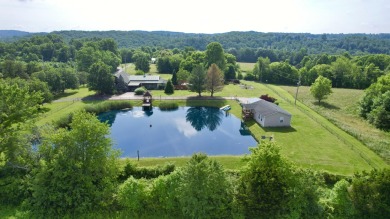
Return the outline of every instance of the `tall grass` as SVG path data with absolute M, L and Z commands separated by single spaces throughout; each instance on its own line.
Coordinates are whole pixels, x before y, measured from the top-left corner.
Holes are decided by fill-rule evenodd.
M 132 105 L 130 101 L 103 101 L 105 102 L 100 102 L 93 104 L 89 104 L 84 107 L 84 110 L 89 113 L 98 114 L 104 112 L 106 112 L 112 110 L 116 110 L 132 108 Z M 73 111 L 70 112 L 60 117 L 56 120 L 53 123 L 55 127 L 64 128 L 68 127 L 69 125 L 72 121 L 73 115 Z
M 174 102 L 160 102 L 159 107 L 160 110 L 165 111 L 175 110 L 178 109 L 179 106 L 178 103 Z
M 85 110 L 90 113 L 97 114 L 104 112 L 106 112 L 112 110 L 118 110 L 123 109 L 132 108 L 132 103 L 131 105 L 130 101 L 104 101 L 106 102 L 102 102 L 95 104 L 90 104 L 85 106 Z

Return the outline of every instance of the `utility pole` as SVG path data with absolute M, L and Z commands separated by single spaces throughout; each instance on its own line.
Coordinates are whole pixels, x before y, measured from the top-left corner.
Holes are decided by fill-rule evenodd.
M 298 92 L 298 91 L 301 81 L 299 76 L 299 81 L 297 82 L 297 86 L 295 98 L 295 107 L 296 105 L 296 104 Z

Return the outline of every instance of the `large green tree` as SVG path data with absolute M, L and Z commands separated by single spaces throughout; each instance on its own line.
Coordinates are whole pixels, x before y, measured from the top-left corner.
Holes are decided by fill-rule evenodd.
M 193 68 L 193 69 L 188 80 L 189 84 L 189 89 L 194 92 L 197 92 L 199 97 L 200 95 L 201 97 L 201 91 L 202 93 L 205 89 L 205 85 L 206 77 L 205 71 L 203 67 L 199 65 L 198 65 Z
M 246 218 L 282 218 L 300 211 L 300 208 L 304 208 L 304 202 L 300 199 L 301 195 L 298 177 L 294 175 L 294 166 L 281 156 L 279 147 L 272 142 L 268 142 L 262 141 L 257 148 L 250 148 L 251 154 L 244 169 L 241 173 L 237 189 L 237 200 Z
M 136 51 L 133 56 L 133 59 L 135 63 L 136 70 L 141 70 L 146 73 L 150 71 L 150 57 L 147 53 L 140 51 Z
M 220 91 L 223 89 L 224 81 L 224 76 L 223 74 L 216 64 L 211 64 L 207 72 L 206 79 L 206 88 L 211 94 L 212 97 L 214 93 L 215 92 Z
M 40 217 L 55 217 L 67 215 L 72 216 L 83 213 L 108 207 L 113 202 L 113 195 L 116 188 L 115 184 L 117 175 L 117 160 L 119 153 L 112 148 L 112 141 L 106 136 L 110 133 L 108 125 L 100 122 L 95 115 L 89 114 L 81 111 L 74 114 L 69 130 L 65 129 L 60 129 L 51 133 L 45 137 L 42 143 L 39 147 L 39 152 L 41 159 L 37 168 L 34 172 L 30 190 L 32 195 L 28 202 L 32 212 Z
M 317 101 L 318 99 L 318 103 L 321 103 L 321 100 L 326 99 L 328 95 L 330 95 L 332 92 L 332 81 L 322 76 L 319 76 L 311 86 L 310 89 L 310 91 L 313 96 Z
M 231 217 L 231 205 L 233 200 L 232 191 L 232 186 L 228 181 L 221 165 L 216 161 L 208 159 L 205 154 L 194 154 L 182 170 L 181 179 L 178 196 L 183 215 L 186 217 L 195 218 L 227 218 Z
M 208 44 L 206 48 L 206 57 L 207 67 L 211 66 L 213 63 L 217 65 L 222 71 L 224 71 L 226 66 L 226 61 L 224 51 L 221 44 L 217 42 L 213 42 L 209 44 Z
M 90 70 L 89 68 L 88 85 L 89 89 L 92 90 L 96 91 L 99 93 L 107 94 L 111 94 L 113 92 L 114 86 L 114 82 L 115 80 L 113 75 L 110 71 L 110 69 L 107 65 L 100 61 L 91 66 Z
M 6 161 L 10 161 L 17 157 L 19 148 L 13 146 L 17 146 L 11 143 L 15 139 L 15 134 L 25 129 L 28 122 L 40 113 L 40 105 L 43 99 L 40 92 L 31 92 L 28 86 L 20 86 L 16 83 L 0 79 L 0 96 L 2 99 L 0 102 L 0 154 L 4 154 L 6 157 L 0 157 Z

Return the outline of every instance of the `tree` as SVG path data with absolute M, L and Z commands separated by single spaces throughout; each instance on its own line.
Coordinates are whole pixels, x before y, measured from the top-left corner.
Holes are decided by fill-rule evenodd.
M 188 70 L 180 69 L 177 73 L 177 79 L 179 84 L 181 84 L 188 81 L 189 75 L 190 77 L 190 72 L 186 71 Z
M 330 95 L 332 92 L 332 81 L 322 76 L 319 76 L 311 86 L 310 89 L 310 91 L 314 98 L 318 100 L 318 103 L 321 103 L 321 100 L 326 99 L 328 95 Z
M 366 119 L 376 127 L 383 130 L 390 130 L 390 74 L 385 75 L 378 78 L 376 83 L 371 84 L 369 88 L 366 89 L 365 94 L 362 99 L 360 103 L 360 116 Z
M 115 80 L 113 75 L 110 71 L 110 67 L 103 63 L 103 62 L 100 61 L 92 65 L 89 71 L 88 82 L 88 86 L 90 90 L 93 90 L 98 92 L 99 93 L 107 94 L 111 94 L 114 88 L 114 82 Z
M 176 70 L 173 70 L 172 77 L 171 82 L 172 80 L 173 85 L 178 85 L 178 82 Z
M 227 218 L 231 217 L 230 213 L 232 200 L 233 200 L 231 184 L 227 180 L 222 165 L 214 160 L 210 160 L 205 154 L 194 154 L 184 167 L 181 174 L 181 182 L 179 185 L 179 193 L 178 200 L 179 200 L 183 215 L 190 218 Z
M 224 81 L 223 77 L 224 78 L 223 74 L 216 64 L 212 64 L 209 68 L 207 73 L 206 80 L 206 88 L 211 94 L 211 96 L 213 96 L 214 92 L 220 91 L 223 89 Z
M 201 91 L 202 93 L 205 89 L 205 86 L 206 76 L 205 72 L 202 66 L 198 65 L 194 67 L 189 78 L 189 89 L 194 92 L 197 92 L 199 97 L 200 95 L 201 97 Z
M 119 153 L 112 148 L 112 143 L 111 139 L 107 137 L 109 133 L 109 129 L 108 125 L 100 122 L 95 115 L 80 111 L 74 114 L 69 130 L 65 129 L 60 129 L 45 136 L 43 141 L 39 148 L 39 152 L 41 159 L 38 167 L 34 172 L 31 188 L 32 195 L 28 202 L 32 212 L 41 217 L 57 217 L 61 215 L 72 215 L 99 210 L 110 205 L 113 200 L 113 195 L 116 189 L 115 181 L 118 173 L 117 162 Z
M 301 197 L 298 181 L 299 177 L 294 177 L 294 168 L 280 153 L 280 148 L 272 142 L 267 142 L 263 141 L 255 148 L 250 148 L 251 154 L 247 161 L 247 163 L 241 174 L 238 182 L 237 195 L 236 195 L 239 206 L 241 207 L 246 218 L 283 218 L 283 216 L 290 215 L 295 211 L 302 207 L 297 207 L 303 204 L 299 201 Z
M 136 51 L 133 56 L 133 61 L 134 59 L 135 63 L 136 70 L 141 70 L 145 72 L 146 73 L 150 71 L 150 57 L 147 53 L 140 51 Z
M 17 83 L 11 83 L 4 80 L 0 78 L 0 95 L 2 98 L 0 105 L 0 154 L 4 153 L 5 157 L 5 162 L 15 160 L 16 156 L 18 156 L 18 148 L 14 148 L 11 142 L 14 138 L 15 134 L 25 129 L 29 121 L 37 116 L 40 112 L 40 105 L 43 99 L 40 92 L 31 92 L 28 86 L 24 86 L 20 87 Z
M 390 168 L 379 170 L 375 169 L 368 173 L 364 172 L 360 174 L 355 174 L 352 181 L 352 189 L 351 193 L 354 206 L 358 213 L 357 218 L 387 218 L 390 213 Z
M 169 94 L 173 94 L 174 92 L 174 87 L 172 81 L 169 79 L 167 82 L 166 87 L 165 85 L 164 93 Z
M 224 51 L 221 44 L 217 42 L 213 42 L 209 44 L 208 44 L 206 48 L 206 57 L 207 67 L 210 67 L 213 63 L 217 65 L 222 71 L 225 70 L 226 65 L 226 61 L 225 58 Z

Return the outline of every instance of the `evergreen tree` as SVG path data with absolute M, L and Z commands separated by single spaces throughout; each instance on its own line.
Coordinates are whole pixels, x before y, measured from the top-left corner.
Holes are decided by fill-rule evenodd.
M 173 70 L 172 76 L 172 80 L 171 78 L 173 85 L 178 85 L 178 82 L 176 70 Z
M 169 94 L 173 94 L 174 92 L 174 87 L 172 81 L 169 79 L 167 82 L 166 87 L 165 85 L 164 93 Z

